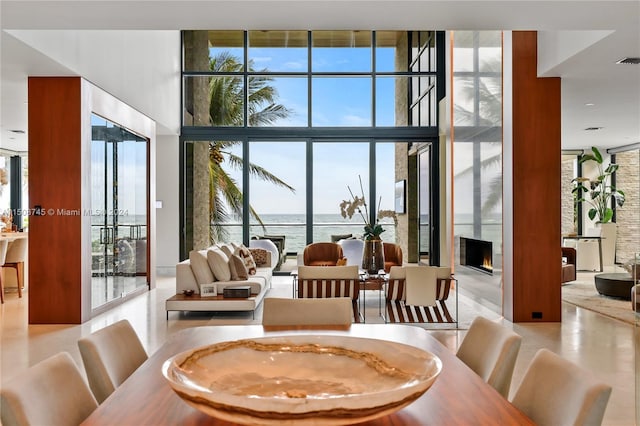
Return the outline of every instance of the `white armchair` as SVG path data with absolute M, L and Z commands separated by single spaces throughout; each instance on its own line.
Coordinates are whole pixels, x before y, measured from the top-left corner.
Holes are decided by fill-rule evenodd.
M 361 268 L 363 254 L 364 250 L 364 241 L 359 239 L 343 239 L 337 242 L 341 245 L 343 251 L 343 255 L 347 260 L 347 266 L 356 265 Z
M 271 263 L 270 267 L 273 269 L 276 267 L 279 261 L 279 252 L 277 246 L 271 240 L 265 239 L 259 239 L 255 240 L 249 240 L 249 248 L 261 248 L 266 250 L 271 253 Z

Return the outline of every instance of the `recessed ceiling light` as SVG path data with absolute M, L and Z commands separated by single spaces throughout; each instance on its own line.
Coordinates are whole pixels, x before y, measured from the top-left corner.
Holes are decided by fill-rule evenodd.
M 603 129 L 603 127 L 588 127 L 583 130 L 587 131 L 595 131 Z
M 627 57 L 617 61 L 616 64 L 633 64 L 637 65 L 640 64 L 640 57 Z
M 25 134 L 25 131 L 23 130 L 19 130 L 13 129 L 8 131 L 14 133 L 19 134 Z
M 595 104 L 593 103 L 585 103 L 585 106 L 592 107 L 590 106 L 595 106 Z

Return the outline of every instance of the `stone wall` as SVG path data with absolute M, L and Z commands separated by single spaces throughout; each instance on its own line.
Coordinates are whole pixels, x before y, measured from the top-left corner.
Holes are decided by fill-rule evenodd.
M 563 157 L 561 164 L 561 231 L 562 235 L 577 233 L 577 227 L 575 219 L 574 197 L 572 193 L 573 185 L 571 181 L 575 176 L 574 165 L 576 157 L 574 156 Z
M 616 249 L 616 263 L 623 263 L 633 258 L 635 254 L 640 252 L 640 151 L 636 150 L 616 154 L 614 162 L 620 166 L 615 175 L 616 184 L 616 188 L 623 191 L 626 197 L 624 205 L 616 209 L 617 236 Z

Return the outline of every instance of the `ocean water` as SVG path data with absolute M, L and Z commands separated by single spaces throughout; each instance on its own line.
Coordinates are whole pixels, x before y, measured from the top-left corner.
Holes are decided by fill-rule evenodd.
M 261 216 L 265 228 L 256 223 L 250 226 L 250 237 L 257 235 L 285 235 L 285 252 L 301 252 L 307 244 L 306 237 L 305 214 L 266 214 Z M 331 235 L 340 235 L 351 234 L 356 237 L 361 237 L 364 231 L 364 223 L 355 219 L 346 219 L 338 214 L 320 214 L 314 215 L 313 238 L 314 242 L 331 241 Z M 382 241 L 395 242 L 395 227 L 391 219 L 386 219 L 381 222 L 385 231 L 381 234 Z M 242 222 L 235 222 L 225 225 L 229 234 L 229 241 L 242 241 Z
M 266 214 L 261 216 L 266 229 L 257 224 L 250 225 L 250 237 L 257 235 L 285 235 L 285 252 L 301 252 L 306 245 L 305 214 Z M 361 220 L 343 218 L 338 214 L 319 214 L 314 216 L 313 237 L 314 242 L 331 241 L 331 235 L 351 234 L 356 237 L 361 237 L 364 231 L 364 225 Z M 473 227 L 471 223 L 471 217 L 463 216 L 455 217 L 454 231 L 456 235 L 483 239 L 494 242 L 494 253 L 501 253 L 502 224 L 496 219 L 489 220 L 481 226 L 482 235 L 473 235 Z M 396 230 L 392 219 L 385 219 L 381 222 L 385 231 L 381 236 L 383 241 L 395 242 Z M 242 241 L 242 223 L 238 221 L 226 225 L 229 235 L 229 241 Z M 429 251 L 428 233 L 424 232 L 421 235 L 421 251 Z M 421 228 L 428 229 L 428 225 Z M 425 217 L 422 222 L 426 222 Z

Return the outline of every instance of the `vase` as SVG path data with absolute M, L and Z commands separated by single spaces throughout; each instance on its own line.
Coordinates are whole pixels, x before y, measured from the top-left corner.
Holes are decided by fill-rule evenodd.
M 604 267 L 608 266 L 612 266 L 615 264 L 616 246 L 617 228 L 616 223 L 612 222 L 602 223 L 596 223 L 596 227 L 600 229 L 600 235 L 602 239 L 601 243 L 602 247 L 602 262 Z
M 362 262 L 362 267 L 368 274 L 378 274 L 379 270 L 384 270 L 384 253 L 382 240 L 365 240 Z

